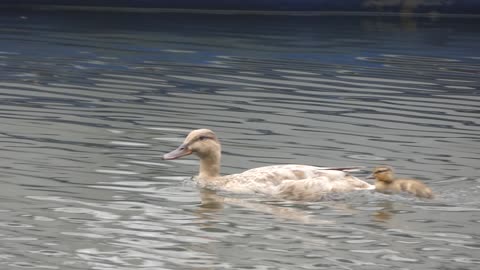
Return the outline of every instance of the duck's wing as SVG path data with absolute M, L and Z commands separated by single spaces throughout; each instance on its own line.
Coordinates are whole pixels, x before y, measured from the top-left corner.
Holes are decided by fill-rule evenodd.
M 232 192 L 245 193 L 260 193 L 274 195 L 282 192 L 278 191 L 283 188 L 287 194 L 290 185 L 295 190 L 308 189 L 313 187 L 313 194 L 317 194 L 316 196 L 321 193 L 350 191 L 360 189 L 373 189 L 373 186 L 355 177 L 348 174 L 345 170 L 355 170 L 359 167 L 319 167 L 303 165 L 274 165 L 272 166 L 261 167 L 245 171 L 246 172 L 221 177 L 222 183 L 217 187 L 210 184 L 209 188 L 227 190 Z
M 327 194 L 338 192 L 348 192 L 358 190 L 371 190 L 376 187 L 367 183 L 355 177 L 348 175 L 343 178 L 333 178 L 326 175 L 321 177 L 299 180 L 288 180 L 284 181 L 278 186 L 273 195 L 273 196 L 291 200 L 314 201 L 322 200 Z
M 313 179 L 323 177 L 330 180 L 343 181 L 350 181 L 347 179 L 355 179 L 353 183 L 348 183 L 353 186 L 359 181 L 365 184 L 366 183 L 348 174 L 349 171 L 353 171 L 361 169 L 363 167 L 357 167 L 353 166 L 349 167 L 320 167 L 304 165 L 296 165 L 291 164 L 287 165 L 275 165 L 262 167 L 251 169 L 239 174 L 228 175 L 223 177 L 226 181 L 235 185 L 255 184 L 260 185 L 270 185 L 275 186 L 280 184 L 286 180 L 294 180 Z
M 344 172 L 344 174 L 339 175 L 345 175 L 345 172 L 349 172 L 358 171 L 364 169 L 364 167 L 358 166 L 334 167 L 321 167 L 305 165 L 288 164 L 286 165 L 274 165 L 262 167 L 251 169 L 236 175 L 243 177 L 253 179 L 253 178 L 257 179 L 261 181 L 270 179 L 287 180 L 296 180 L 309 178 L 313 178 L 316 176 L 323 175 L 327 173 L 331 173 L 337 176 L 337 173 Z

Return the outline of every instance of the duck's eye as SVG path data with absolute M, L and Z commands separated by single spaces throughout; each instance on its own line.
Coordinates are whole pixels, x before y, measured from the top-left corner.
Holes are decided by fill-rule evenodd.
M 202 141 L 207 139 L 210 137 L 204 136 L 200 136 L 199 139 L 200 140 Z

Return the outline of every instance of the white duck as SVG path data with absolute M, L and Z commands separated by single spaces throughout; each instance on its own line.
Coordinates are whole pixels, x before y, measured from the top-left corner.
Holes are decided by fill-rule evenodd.
M 347 173 L 346 171 L 358 169 L 358 167 L 332 168 L 303 165 L 276 165 L 256 168 L 248 170 L 242 173 L 220 176 L 221 146 L 216 134 L 208 129 L 198 129 L 190 132 L 182 144 L 176 149 L 164 155 L 162 159 L 171 160 L 195 153 L 200 159 L 200 167 L 199 174 L 195 179 L 200 187 L 215 190 L 222 190 L 237 193 L 259 193 L 275 197 L 292 200 L 313 201 L 321 200 L 326 194 L 334 192 L 347 192 L 357 190 L 365 190 L 372 189 L 376 187 Z

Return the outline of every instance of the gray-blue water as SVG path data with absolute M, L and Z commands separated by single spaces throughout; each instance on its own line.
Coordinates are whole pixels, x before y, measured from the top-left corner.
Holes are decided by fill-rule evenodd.
M 0 21 L 0 269 L 356 269 L 479 269 L 480 260 L 480 50 L 479 19 L 435 19 L 356 17 L 294 17 L 108 13 L 2 12 Z M 375 165 L 393 165 L 399 175 L 421 179 L 437 193 L 434 200 L 422 200 L 402 195 L 388 195 L 364 192 L 336 196 L 325 202 L 305 203 L 274 200 L 270 198 L 201 191 L 189 181 L 197 171 L 197 161 L 194 157 L 173 161 L 162 161 L 160 156 L 176 147 L 191 128 L 213 128 L 223 143 L 223 174 L 233 173 L 262 165 L 291 163 L 325 166 L 364 165 L 368 170 L 356 174 L 364 178 Z

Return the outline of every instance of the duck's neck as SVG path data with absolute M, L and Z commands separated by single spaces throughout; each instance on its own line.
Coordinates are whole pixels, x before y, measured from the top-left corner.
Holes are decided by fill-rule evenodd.
M 220 162 L 221 154 L 219 153 L 215 153 L 215 154 L 203 157 L 200 157 L 200 165 L 199 178 L 204 179 L 208 179 L 215 178 L 220 176 Z
M 387 185 L 393 183 L 393 182 L 395 179 L 395 178 L 394 174 L 390 172 L 386 172 L 386 173 L 381 174 L 377 176 L 377 180 L 378 182 L 382 182 Z
M 391 185 L 392 184 L 387 182 L 381 181 L 377 181 L 379 180 L 375 181 L 375 187 L 377 191 L 383 191 L 388 189 Z

